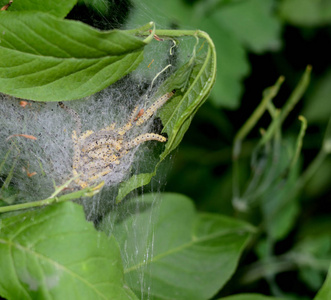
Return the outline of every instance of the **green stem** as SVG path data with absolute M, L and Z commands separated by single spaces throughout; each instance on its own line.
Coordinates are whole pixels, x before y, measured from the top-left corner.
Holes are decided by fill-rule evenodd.
M 280 87 L 284 80 L 284 76 L 281 76 L 277 81 L 275 85 L 269 88 L 266 92 L 261 102 L 249 118 L 240 129 L 236 135 L 234 139 L 233 158 L 235 160 L 237 159 L 240 153 L 241 149 L 241 143 L 242 141 L 252 129 L 256 124 L 268 107 L 270 102 L 277 94 Z
M 242 282 L 245 284 L 249 284 L 253 282 L 269 276 L 275 276 L 275 275 L 286 271 L 295 270 L 304 267 L 308 267 L 320 271 L 327 272 L 329 265 L 329 259 L 319 259 L 309 255 L 300 253 L 290 252 L 283 255 L 276 257 L 272 257 L 266 260 L 252 264 L 253 265 L 248 266 L 242 278 Z
M 240 205 L 245 205 L 240 200 L 239 177 L 239 163 L 238 159 L 241 151 L 241 145 L 243 140 L 256 124 L 268 107 L 270 108 L 270 103 L 272 99 L 276 96 L 280 87 L 284 80 L 282 75 L 277 81 L 274 86 L 267 89 L 261 102 L 249 118 L 244 124 L 241 128 L 236 135 L 234 139 L 234 143 L 232 155 L 233 165 L 233 202 L 236 207 L 240 210 Z M 242 207 L 243 210 L 246 207 Z
M 8 206 L 0 207 L 0 213 L 14 211 L 31 208 L 35 207 L 39 207 L 56 203 L 74 200 L 83 197 L 90 197 L 94 195 L 100 191 L 104 183 L 102 181 L 102 183 L 96 186 L 92 187 L 88 187 L 84 189 L 71 193 L 63 195 L 59 197 L 52 197 L 45 199 L 37 201 L 32 202 L 13 205 Z
M 295 153 L 292 159 L 292 161 L 290 166 L 290 170 L 294 167 L 298 160 L 300 155 L 303 143 L 303 139 L 306 131 L 307 125 L 307 121 L 303 116 L 299 116 L 299 120 L 301 121 L 301 127 L 300 132 L 298 136 L 295 149 Z
M 324 137 L 322 147 L 319 153 L 309 165 L 305 171 L 298 180 L 295 190 L 296 193 L 300 191 L 307 183 L 317 171 L 320 167 L 324 161 L 327 156 L 331 153 L 331 147 L 329 146 L 331 138 L 331 119 L 330 117 Z
M 214 44 L 212 40 L 209 35 L 205 32 L 200 30 L 173 30 L 155 29 L 155 34 L 161 37 L 176 37 L 193 36 L 191 37 L 197 36 L 197 37 L 205 39 L 208 43 L 209 45 L 212 49 L 215 54 L 215 59 L 216 57 L 216 52 Z M 147 32 L 140 32 L 139 34 L 144 36 L 149 35 L 151 35 Z
M 310 65 L 308 65 L 298 84 L 290 96 L 288 100 L 284 106 L 281 112 L 281 124 L 285 120 L 288 115 L 293 109 L 293 108 L 298 102 L 301 98 L 302 96 L 305 92 L 309 84 L 310 80 L 310 76 L 312 68 Z

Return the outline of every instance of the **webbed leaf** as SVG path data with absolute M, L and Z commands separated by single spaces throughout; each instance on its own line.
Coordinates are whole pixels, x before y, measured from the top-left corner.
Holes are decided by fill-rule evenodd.
M 127 181 L 122 184 L 119 190 L 117 201 L 121 201 L 129 192 L 141 186 L 148 184 L 157 171 L 159 165 L 179 144 L 188 128 L 195 113 L 206 100 L 214 84 L 216 76 L 216 55 L 214 46 L 207 33 L 199 32 L 200 36 L 208 41 L 206 52 L 202 55 L 192 59 L 181 67 L 162 84 L 158 91 L 161 94 L 174 89 L 177 91 L 175 95 L 160 111 L 158 115 L 161 119 L 164 126 L 163 132 L 168 134 L 168 139 L 164 151 L 162 152 L 153 172 L 134 175 Z

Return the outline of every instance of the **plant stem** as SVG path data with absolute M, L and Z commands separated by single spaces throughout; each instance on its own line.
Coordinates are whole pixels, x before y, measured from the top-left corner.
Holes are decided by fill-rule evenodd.
M 241 145 L 243 140 L 256 124 L 268 107 L 270 108 L 270 102 L 277 94 L 280 87 L 284 80 L 282 75 L 277 81 L 274 86 L 267 89 L 261 102 L 249 118 L 240 129 L 236 135 L 234 139 L 234 143 L 232 155 L 233 165 L 233 199 L 234 205 L 239 207 L 240 203 L 239 176 L 239 164 L 238 160 L 241 150 Z
M 310 80 L 310 76 L 312 68 L 310 65 L 308 65 L 298 84 L 290 96 L 283 108 L 281 112 L 281 124 L 284 121 L 293 108 L 298 102 L 301 98 L 302 96 L 305 92 L 309 84 Z
M 104 184 L 103 182 L 98 185 L 93 187 L 88 187 L 84 189 L 57 197 L 56 196 L 41 200 L 32 202 L 13 205 L 8 206 L 0 207 L 0 213 L 8 212 L 37 207 L 48 205 L 55 203 L 63 202 L 77 199 L 83 197 L 90 197 L 94 195 L 99 192 Z

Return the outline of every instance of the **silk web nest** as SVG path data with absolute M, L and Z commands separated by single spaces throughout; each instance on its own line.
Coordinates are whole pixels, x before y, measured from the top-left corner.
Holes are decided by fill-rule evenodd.
M 73 177 L 73 146 L 72 132 L 78 127 L 75 118 L 58 103 L 48 103 L 27 101 L 6 95 L 0 94 L 0 109 L 1 113 L 0 124 L 0 154 L 2 166 L 0 178 L 3 182 L 11 174 L 11 184 L 20 192 L 17 196 L 19 202 L 48 198 L 54 190 L 54 185 L 60 185 Z M 161 76 L 151 86 L 151 76 L 143 77 L 139 68 L 133 76 L 128 76 L 100 92 L 84 99 L 65 102 L 64 104 L 77 113 L 82 123 L 82 132 L 89 130 L 96 132 L 114 123 L 119 127 L 125 124 L 131 116 L 136 118 L 156 100 L 152 95 L 162 81 Z M 121 163 L 113 166 L 112 172 L 102 178 L 107 186 L 115 186 L 129 178 L 133 171 L 139 173 L 140 168 L 144 169 L 144 162 L 153 159 L 153 148 L 165 146 L 155 141 L 139 145 L 130 150 L 127 155 L 121 158 Z M 131 130 L 126 134 L 128 139 L 132 139 L 141 133 L 150 132 L 160 134 L 162 127 L 161 123 L 156 120 L 154 115 L 140 126 Z M 154 74 L 158 71 L 165 69 L 168 63 L 164 59 L 162 64 L 154 64 Z M 136 115 L 132 115 L 132 111 L 137 107 Z M 149 68 L 149 75 L 153 73 Z

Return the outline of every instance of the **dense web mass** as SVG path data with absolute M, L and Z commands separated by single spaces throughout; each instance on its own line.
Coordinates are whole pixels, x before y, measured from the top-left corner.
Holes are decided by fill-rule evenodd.
M 108 182 L 114 182 L 111 177 L 112 173 L 117 171 L 118 167 L 121 167 L 122 160 L 126 156 L 137 146 L 147 141 L 153 141 L 166 142 L 166 137 L 155 133 L 142 133 L 135 137 L 130 137 L 130 130 L 137 129 L 150 119 L 163 104 L 164 104 L 174 95 L 175 90 L 162 96 L 149 107 L 146 110 L 142 108 L 138 112 L 139 105 L 136 106 L 124 126 L 119 127 L 114 123 L 96 132 L 88 130 L 83 133 L 81 131 L 81 122 L 77 113 L 62 103 L 59 103 L 60 107 L 68 111 L 74 118 L 76 122 L 76 130 L 74 130 L 72 135 L 74 152 L 73 161 L 73 174 L 75 177 L 79 176 L 75 181 L 80 187 L 84 188 L 105 178 Z M 110 180 L 106 179 L 106 175 Z
M 12 184 L 16 185 L 20 193 L 20 198 L 26 201 L 47 198 L 54 190 L 54 185 L 62 184 L 80 173 L 81 177 L 72 186 L 73 188 L 82 187 L 95 183 L 97 179 L 104 180 L 107 185 L 115 185 L 125 180 L 130 175 L 135 155 L 139 145 L 144 141 L 154 140 L 163 142 L 167 139 L 159 135 L 152 127 L 154 114 L 158 108 L 171 98 L 172 92 L 161 98 L 161 102 L 156 109 L 150 110 L 158 102 L 153 96 L 149 96 L 141 89 L 134 88 L 131 78 L 126 78 L 101 92 L 87 98 L 74 101 L 66 102 L 67 111 L 57 103 L 41 103 L 23 100 L 1 94 L 0 109 L 1 113 L 0 124 L 1 129 L 0 134 L 0 156 L 5 157 L 9 153 L 1 173 L 4 177 L 13 168 Z M 99 154 L 105 156 L 102 160 L 94 156 Z M 100 142 L 99 149 L 91 144 Z M 158 142 L 148 142 L 150 148 Z M 108 149 L 110 145 L 116 150 L 112 152 Z M 146 133 L 154 134 L 147 137 Z M 95 171 L 100 176 L 95 176 Z

